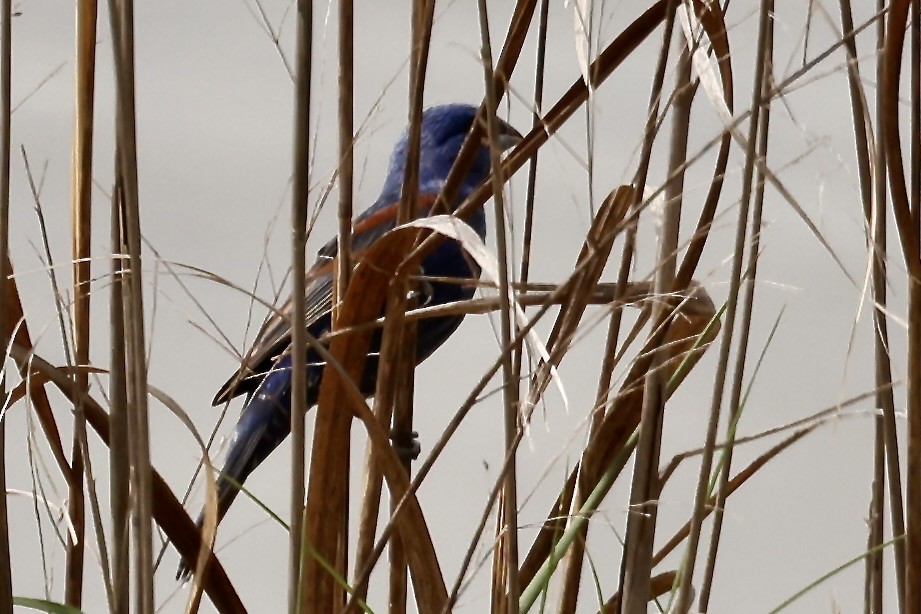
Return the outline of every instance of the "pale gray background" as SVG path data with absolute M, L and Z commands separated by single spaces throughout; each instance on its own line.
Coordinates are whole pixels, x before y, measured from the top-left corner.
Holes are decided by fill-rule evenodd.
M 278 284 L 289 261 L 287 183 L 290 176 L 292 81 L 249 1 L 165 1 L 137 3 L 136 12 L 139 163 L 143 233 L 164 259 L 206 269 L 245 288 L 253 286 L 264 255 Z M 770 162 L 858 281 L 854 287 L 776 191 L 768 190 L 751 352 L 757 357 L 780 310 L 786 309 L 739 429 L 748 435 L 810 414 L 873 386 L 870 323 L 860 288 L 866 265 L 847 91 L 840 50 L 815 71 L 773 116 Z M 865 402 L 858 417 L 835 421 L 782 455 L 733 497 L 727 514 L 711 612 L 763 612 L 864 549 L 872 438 L 871 402 Z M 63 67 L 13 115 L 11 242 L 28 320 L 42 356 L 61 363 L 63 356 L 47 273 L 36 250 L 41 240 L 18 147 L 25 146 L 36 174 L 48 163 L 42 196 L 60 283 L 69 285 L 69 200 L 73 75 L 73 5 L 55 0 L 23 0 L 14 23 L 14 105 L 63 63 Z M 362 2 L 356 6 L 356 120 L 368 122 L 356 145 L 356 210 L 376 198 L 391 146 L 406 118 L 408 3 Z M 209 323 L 173 278 L 150 257 L 144 266 L 152 347 L 149 382 L 175 397 L 206 436 L 220 412 L 208 405 L 235 362 L 213 339 Z M 502 457 L 500 395 L 492 395 L 476 407 L 420 493 L 447 581 L 452 582 Z M 586 334 L 560 368 L 570 400 L 569 414 L 552 390 L 519 456 L 523 524 L 541 520 L 584 439 L 584 417 L 593 400 L 604 331 L 597 308 L 586 317 Z M 581 111 L 541 153 L 532 280 L 557 281 L 568 275 L 590 221 L 584 119 Z M 595 206 L 608 191 L 633 176 L 660 36 L 659 32 L 596 93 Z M 251 612 L 281 612 L 286 602 L 287 534 L 252 503 L 241 498 L 220 530 L 220 556 Z M 488 318 L 477 315 L 417 372 L 416 417 L 424 456 L 498 347 Z M 109 25 L 102 6 L 99 28 L 94 213 L 94 363 L 107 365 L 108 192 L 112 177 L 112 76 Z M 475 2 L 441 2 L 437 12 L 425 103 L 478 102 L 483 96 Z M 321 195 L 335 165 L 335 7 L 317 3 L 313 123 L 318 129 L 311 203 Z M 712 350 L 669 405 L 662 459 L 702 443 L 717 352 Z M 183 492 L 200 455 L 192 438 L 165 407 L 151 403 L 153 463 L 177 493 Z M 735 148 L 721 206 L 721 220 L 697 275 L 719 305 L 726 296 L 742 159 Z M 16 595 L 42 597 L 44 584 L 32 504 L 25 498 L 10 499 Z M 590 552 L 606 594 L 616 585 L 627 488 L 627 474 L 605 502 L 592 533 Z M 247 326 L 262 321 L 262 308 L 249 317 L 247 295 L 186 275 L 182 281 L 240 350 Z M 553 1 L 545 99 L 552 104 L 579 74 L 570 6 Z M 861 611 L 863 565 L 857 565 L 816 589 L 789 612 Z M 756 19 L 739 4 L 730 16 L 739 110 L 749 105 Z M 247 484 L 270 507 L 287 519 L 290 446 L 284 444 Z M 801 65 L 805 3 L 780 3 L 777 19 L 778 74 L 785 75 Z M 687 461 L 662 495 L 659 529 L 661 542 L 688 518 L 698 467 Z M 7 417 L 9 487 L 31 490 L 27 460 L 25 407 L 20 403 Z M 534 39 L 530 38 L 512 85 L 511 121 L 521 129 L 529 128 Z M 600 45 L 605 46 L 646 3 L 595 3 Z M 711 170 L 712 152 L 693 168 L 687 182 L 685 232 L 695 222 Z M 180 611 L 185 594 L 173 595 L 176 554 L 170 549 L 157 576 L 158 601 L 167 612 Z M 837 16 L 837 3 L 816 3 L 808 56 L 824 50 L 836 37 L 821 12 Z M 103 612 L 105 601 L 90 531 L 85 608 Z M 705 98 L 698 97 L 691 149 L 695 153 L 719 126 Z M 488 606 L 488 564 L 461 598 L 458 611 L 483 612 Z M 635 279 L 647 276 L 655 260 L 653 217 L 644 218 Z M 63 553 L 45 522 L 53 599 L 62 594 Z M 892 313 L 898 321 L 906 315 L 901 257 L 892 259 Z M 509 211 L 520 249 L 524 172 L 511 181 Z M 512 9 L 510 3 L 491 3 L 493 41 L 500 44 Z M 334 211 L 327 207 L 307 248 L 316 250 L 335 229 Z M 905 330 L 896 320 L 891 327 L 897 377 L 901 377 Z M 776 440 L 740 447 L 734 465 L 739 469 Z M 263 3 L 276 30 L 289 6 L 281 0 Z M 92 438 L 104 504 L 105 448 Z M 288 14 L 280 37 L 286 54 L 293 49 L 293 22 Z M 650 184 L 662 182 L 663 147 L 657 147 Z M 257 293 L 270 301 L 275 285 L 263 271 Z M 68 405 L 52 393 L 62 428 L 69 423 Z M 228 436 L 240 406 L 234 404 L 218 433 Z M 595 611 L 588 576 L 581 611 Z M 57 477 L 50 497 L 61 505 L 66 493 Z M 372 603 L 383 609 L 383 587 L 375 585 Z M 522 549 L 528 548 L 533 530 L 522 531 Z M 200 485 L 188 507 L 197 513 Z M 850 333 L 862 304 L 852 347 Z M 489 536 L 477 556 L 488 555 Z M 872 59 L 861 66 L 872 77 Z M 679 564 L 675 555 L 662 570 Z

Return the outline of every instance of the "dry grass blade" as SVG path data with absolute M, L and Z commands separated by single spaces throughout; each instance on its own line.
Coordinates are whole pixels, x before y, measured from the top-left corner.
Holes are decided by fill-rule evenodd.
M 83 403 L 87 421 L 107 446 L 111 440 L 111 426 L 109 417 L 96 400 L 76 388 L 73 382 L 72 373 L 65 369 L 59 369 L 35 354 L 32 350 L 14 343 L 10 348 L 10 356 L 18 363 L 30 366 L 30 375 L 40 382 L 49 381 L 70 401 Z M 153 515 L 159 525 L 166 533 L 182 557 L 194 560 L 201 548 L 201 534 L 161 476 L 152 470 L 153 502 Z M 201 582 L 207 594 L 221 612 L 246 612 L 218 559 L 212 553 Z
M 542 360 L 532 377 L 526 398 L 522 407 L 522 416 L 527 420 L 548 385 L 553 368 L 557 367 L 571 344 L 590 297 L 603 271 L 615 239 L 623 227 L 623 222 L 629 207 L 635 197 L 634 189 L 622 185 L 609 195 L 599 209 L 577 259 L 571 285 L 563 295 L 560 312 L 555 322 L 547 343 L 552 352 L 551 360 Z
M 733 493 L 772 459 L 777 457 L 778 455 L 797 441 L 814 430 L 819 424 L 814 424 L 795 433 L 763 454 L 727 482 L 724 498 L 726 498 Z M 657 565 L 682 542 L 687 538 L 691 528 L 691 524 L 689 520 L 682 528 L 657 551 L 652 560 L 653 565 Z M 715 510 L 716 497 L 712 496 L 705 507 L 705 514 L 708 515 Z
M 71 470 L 50 404 L 46 391 L 40 383 L 30 383 L 29 394 L 32 405 L 62 476 L 68 481 Z M 3 260 L 2 276 L 6 281 L 6 293 L 3 308 L 6 318 L 6 323 L 2 334 L 19 346 L 32 347 L 28 325 L 24 318 L 22 306 L 12 267 L 8 258 L 0 256 Z M 29 369 L 27 363 L 17 363 L 21 374 L 27 374 Z
M 216 534 L 217 522 L 217 488 L 214 479 L 207 479 L 206 484 L 206 497 L 204 519 L 202 529 L 202 540 L 197 554 L 193 579 L 193 586 L 189 593 L 185 611 L 190 614 L 198 611 L 204 587 L 201 579 L 209 562 Z M 171 396 L 150 385 L 149 390 L 151 395 L 171 411 L 193 437 L 198 445 L 202 456 L 202 463 L 209 478 L 214 472 L 208 453 L 208 447 L 199 435 L 188 415 Z
M 530 583 L 541 566 L 550 554 L 559 533 L 565 526 L 570 512 L 573 489 L 578 482 L 581 492 L 592 492 L 606 469 L 624 448 L 638 426 L 643 394 L 643 378 L 649 367 L 652 350 L 657 347 L 668 348 L 670 357 L 663 365 L 663 376 L 667 381 L 678 375 L 677 385 L 681 383 L 684 374 L 695 365 L 719 331 L 719 321 L 714 319 L 716 312 L 712 300 L 700 288 L 685 304 L 677 306 L 670 324 L 652 337 L 635 360 L 618 393 L 612 399 L 605 415 L 598 428 L 592 435 L 582 455 L 582 460 L 570 473 L 521 567 L 522 583 Z M 673 394 L 674 386 L 668 392 Z
M 201 549 L 201 534 L 167 484 L 157 472 L 151 471 L 153 495 L 153 516 L 184 559 L 194 560 Z M 89 425 L 96 431 L 103 443 L 109 445 L 111 441 L 110 419 L 103 408 L 91 397 L 76 388 L 70 373 L 55 367 L 35 354 L 31 348 L 26 348 L 14 343 L 10 350 L 11 357 L 19 364 L 27 365 L 52 383 L 70 401 L 83 403 Z M 229 581 L 221 564 L 212 553 L 204 573 L 202 581 L 205 590 L 219 611 L 234 613 L 246 611 Z

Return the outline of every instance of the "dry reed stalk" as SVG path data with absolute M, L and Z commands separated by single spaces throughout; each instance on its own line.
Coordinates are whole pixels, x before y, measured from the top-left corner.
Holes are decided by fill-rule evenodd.
M 536 35 L 537 36 L 533 93 L 533 104 L 531 130 L 535 130 L 540 126 L 544 92 L 544 85 L 549 17 L 549 0 L 541 0 Z M 522 249 L 520 260 L 519 283 L 526 286 L 530 273 L 530 263 L 533 232 L 538 163 L 538 155 L 536 151 L 528 163 L 527 186 L 524 207 L 525 208 L 523 226 Z M 516 343 L 512 359 L 512 377 L 516 382 L 520 380 L 523 366 L 524 350 L 524 342 Z M 520 306 L 524 307 L 520 295 L 515 297 Z
M 744 284 L 736 359 L 729 401 L 729 420 L 727 430 L 728 447 L 724 449 L 721 461 L 713 524 L 705 568 L 698 599 L 698 608 L 705 612 L 708 608 L 716 564 L 726 500 L 725 492 L 728 486 L 736 427 L 742 411 L 742 395 L 754 304 L 758 260 L 760 256 L 760 241 L 765 183 L 763 169 L 766 165 L 770 115 L 770 100 L 767 95 L 773 84 L 773 20 L 768 18 L 763 43 L 765 47 L 760 62 L 756 61 L 754 69 L 762 73 L 760 103 L 763 107 L 751 121 L 757 123 L 754 134 L 758 165 L 754 180 L 754 204 L 750 229 L 750 241 L 744 275 L 739 284 Z M 718 407 L 708 428 L 700 470 L 689 539 L 688 566 L 692 571 L 704 515 L 708 514 L 705 499 L 709 500 L 712 494 L 709 490 L 716 431 L 720 412 Z M 690 607 L 691 573 L 682 573 L 683 602 L 679 601 L 678 607 Z M 769 0 L 766 10 L 773 14 L 773 0 Z M 728 343 L 731 336 L 727 334 L 723 343 Z
M 516 449 L 520 429 L 518 380 L 514 375 L 512 353 L 503 352 L 502 369 L 502 385 L 505 451 L 509 459 L 502 478 L 504 483 L 497 518 L 496 528 L 499 545 L 494 552 L 493 589 L 493 612 L 518 614 L 517 596 L 521 594 L 518 573 L 518 511 Z M 484 69 L 486 122 L 486 139 L 490 143 L 491 181 L 493 190 L 494 218 L 497 245 L 500 334 L 499 340 L 501 348 L 512 348 L 512 317 L 509 299 L 510 283 L 508 266 L 510 257 L 504 207 L 503 188 L 506 178 L 500 174 L 500 151 L 498 145 L 498 127 L 495 111 L 498 104 L 487 10 L 485 0 L 479 0 L 478 6 L 481 42 L 481 61 Z
M 383 324 L 382 339 L 373 412 L 382 428 L 390 430 L 394 445 L 410 446 L 413 440 L 411 430 L 411 387 L 408 393 L 410 399 L 397 399 L 407 386 L 411 386 L 412 370 L 415 363 L 415 327 L 402 316 L 409 305 L 405 278 L 394 279 L 388 288 L 385 306 L 386 314 Z M 375 457 L 375 450 L 369 440 L 366 450 L 365 484 L 355 570 L 357 574 L 366 569 L 370 572 L 377 521 L 380 509 L 383 473 Z M 407 595 L 405 550 L 399 536 L 395 536 L 390 545 L 389 601 L 392 608 L 405 610 Z M 358 611 L 356 597 L 362 599 L 366 596 L 367 584 L 356 581 L 357 590 L 346 611 Z M 402 458 L 403 470 L 409 475 L 408 458 Z M 394 414 L 400 406 L 405 410 L 399 419 Z M 392 506 L 396 505 L 397 497 L 392 496 Z
M 329 572 L 338 546 L 338 533 L 325 530 L 324 519 L 341 518 L 348 475 L 343 471 L 340 452 L 343 440 L 348 438 L 352 418 L 355 414 L 365 425 L 394 498 L 402 498 L 409 486 L 409 480 L 390 445 L 388 436 L 354 385 L 362 372 L 372 332 L 367 330 L 355 334 L 335 337 L 328 351 L 318 344 L 314 347 L 328 364 L 320 390 L 311 460 L 309 492 L 306 519 L 307 542 L 311 547 L 310 556 L 306 558 L 302 588 L 309 586 L 310 593 L 301 595 L 301 606 L 312 612 L 336 611 L 342 607 L 337 594 L 342 589 Z M 418 266 L 418 261 L 403 259 L 417 233 L 414 228 L 404 228 L 390 233 L 373 245 L 354 272 L 340 314 L 342 326 L 365 322 L 379 315 L 389 285 Z M 431 539 L 415 497 L 410 495 L 396 514 L 401 539 L 406 549 L 419 611 L 440 611 L 446 600 L 446 593 Z M 364 574 L 353 592 L 361 593 L 366 578 Z
M 338 171 L 339 199 L 337 212 L 338 218 L 336 281 L 334 288 L 333 313 L 333 329 L 337 327 L 338 307 L 346 293 L 351 271 L 351 237 L 353 210 L 353 174 L 354 168 L 353 155 L 354 135 L 353 102 L 354 86 L 353 80 L 354 48 L 353 38 L 354 30 L 353 0 L 341 0 L 339 4 L 338 25 L 338 44 L 339 50 L 338 63 L 338 144 L 339 158 Z M 302 172 L 299 168 L 294 168 L 295 173 Z
M 72 194 L 74 335 L 74 357 L 77 365 L 89 364 L 90 322 L 89 286 L 91 275 L 90 248 L 91 228 L 92 148 L 97 4 L 95 0 L 82 0 L 77 3 L 76 32 L 77 63 L 76 70 L 75 123 L 73 144 Z M 79 404 L 74 407 L 74 425 L 72 451 L 72 465 L 74 469 L 69 486 L 68 504 L 76 541 L 71 537 L 67 547 L 65 602 L 79 608 L 82 602 L 85 521 L 83 471 L 83 451 L 86 447 L 86 426 L 82 408 Z M 88 390 L 88 374 L 81 373 L 76 376 L 76 384 L 84 391 Z
M 111 199 L 111 224 L 112 282 L 110 296 L 110 378 L 109 382 L 110 426 L 109 457 L 110 485 L 110 507 L 112 534 L 113 611 L 119 614 L 126 614 L 130 611 L 129 606 L 130 585 L 129 532 L 130 459 L 128 422 L 127 363 L 125 338 L 123 273 L 124 269 L 125 238 L 121 215 L 123 204 L 121 200 L 121 179 L 118 160 L 115 160 L 116 180 Z
M 702 206 L 696 229 L 691 238 L 684 257 L 676 275 L 673 291 L 680 292 L 688 287 L 699 263 L 706 242 L 710 235 L 710 228 L 713 221 L 721 193 L 728 162 L 729 150 L 732 138 L 730 130 L 725 129 L 717 139 L 719 146 L 714 170 L 707 195 Z M 696 16 L 700 21 L 710 42 L 712 53 L 716 61 L 719 73 L 722 99 L 730 116 L 734 110 L 734 92 L 731 62 L 732 55 L 730 49 L 724 16 L 718 5 L 695 2 L 694 7 Z
M 387 324 L 384 331 L 377 382 L 378 386 L 375 399 L 375 411 L 386 426 L 392 417 L 392 442 L 399 449 L 410 452 L 416 444 L 413 420 L 415 349 L 417 345 L 417 328 L 415 323 L 405 320 L 404 314 L 417 303 L 410 295 L 417 287 L 410 279 L 405 283 L 397 283 L 390 288 L 386 308 Z M 408 102 L 409 143 L 397 219 L 398 224 L 408 223 L 417 209 L 420 147 L 423 100 L 434 18 L 435 0 L 415 0 L 412 7 L 410 43 L 410 66 Z M 404 546 L 397 535 L 390 543 L 389 601 L 392 612 L 398 614 L 406 611 L 408 600 L 407 562 Z M 402 458 L 404 468 L 410 476 L 412 459 L 406 452 Z M 380 485 L 379 471 L 374 469 L 367 475 L 375 480 L 375 487 Z M 374 540 L 372 531 L 366 544 L 366 554 L 370 556 Z M 391 497 L 391 513 L 395 512 L 397 497 Z M 372 503 L 379 510 L 379 500 Z M 377 395 L 381 394 L 379 405 Z
M 294 124 L 291 207 L 292 241 L 292 294 L 291 325 L 292 333 L 291 424 L 292 444 L 291 475 L 291 521 L 289 553 L 288 592 L 289 613 L 294 614 L 306 605 L 301 601 L 307 564 L 304 545 L 305 533 L 304 525 L 305 469 L 305 419 L 307 392 L 306 358 L 307 350 L 306 309 L 306 258 L 305 253 L 307 226 L 308 175 L 309 162 L 313 27 L 313 6 L 311 0 L 298 0 L 296 10 L 296 36 Z
M 332 330 L 338 329 L 341 301 L 346 295 L 352 269 L 351 258 L 351 240 L 353 209 L 353 186 L 354 164 L 353 160 L 354 130 L 354 85 L 353 81 L 354 47 L 353 37 L 354 29 L 353 0 L 341 0 L 339 4 L 338 23 L 338 144 L 339 154 L 338 175 L 339 195 L 337 211 L 338 220 L 337 249 L 335 264 L 335 281 L 333 289 L 332 320 Z M 342 492 L 342 514 L 324 518 L 328 530 L 335 531 L 339 534 L 335 559 L 331 560 L 335 568 L 343 571 L 348 569 L 349 529 L 349 490 L 347 486 Z M 350 441 L 346 438 L 337 458 L 342 462 L 342 472 L 347 477 L 350 473 Z M 336 597 L 337 611 L 345 601 L 345 594 L 343 590 Z
M 881 139 L 885 144 L 891 202 L 907 271 L 908 281 L 907 387 L 907 404 L 908 426 L 907 432 L 906 517 L 906 534 L 905 613 L 921 614 L 921 251 L 921 230 L 915 224 L 907 192 L 900 140 L 898 99 L 903 46 L 910 2 L 902 0 L 893 0 L 889 6 L 883 62 L 883 79 L 881 84 L 882 112 Z
M 123 188 L 123 219 L 125 227 L 129 266 L 125 274 L 124 312 L 126 327 L 127 355 L 126 359 L 129 406 L 128 419 L 132 473 L 133 510 L 135 549 L 136 611 L 142 614 L 154 614 L 152 526 L 153 513 L 147 392 L 147 368 L 143 302 L 136 138 L 134 56 L 134 17 L 132 0 L 108 0 L 113 46 L 116 89 L 116 118 L 117 148 Z
M 534 104 L 531 131 L 540 128 L 543 103 L 546 53 L 548 34 L 549 10 L 549 0 L 541 0 L 537 29 L 536 33 L 537 39 L 533 93 Z M 519 277 L 520 282 L 525 283 L 529 280 L 530 261 L 534 214 L 534 208 L 536 189 L 538 153 L 536 151 L 529 161 L 524 215 L 522 249 Z M 520 374 L 520 349 L 516 349 L 516 374 Z
M 901 473 L 897 439 L 894 394 L 891 387 L 892 369 L 889 347 L 886 282 L 886 198 L 885 149 L 882 139 L 875 138 L 872 165 L 869 138 L 873 133 L 866 93 L 860 80 L 856 42 L 850 38 L 845 45 L 848 62 L 848 81 L 862 201 L 867 227 L 867 245 L 872 262 L 871 275 L 873 310 L 875 380 L 877 386 L 876 405 L 883 413 L 875 419 L 873 505 L 870 516 L 874 520 L 868 544 L 872 548 L 882 543 L 884 505 L 880 494 L 888 472 L 890 512 L 893 535 L 904 535 L 904 514 Z M 868 610 L 882 611 L 882 551 L 867 558 Z M 896 593 L 900 613 L 904 609 L 905 543 L 900 539 L 893 546 Z M 849 0 L 841 0 L 842 29 L 846 34 L 854 29 L 851 7 Z M 885 34 L 884 22 L 879 20 L 877 26 L 877 48 L 883 48 Z M 876 99 L 876 127 L 882 126 L 882 104 L 879 95 Z M 883 62 L 881 54 L 877 59 L 877 80 L 881 83 Z M 881 440 L 885 449 L 885 459 L 880 457 Z
M 908 363 L 907 375 L 909 379 L 908 394 L 909 433 L 908 454 L 908 481 L 921 478 L 921 463 L 910 455 L 921 450 L 921 360 L 921 132 L 921 68 L 918 61 L 921 56 L 921 10 L 915 1 L 912 15 L 911 112 L 910 152 L 911 156 L 910 208 L 912 216 L 912 226 L 906 233 L 915 235 L 914 243 L 917 248 L 915 266 L 909 266 L 909 308 Z M 921 498 L 917 484 L 910 484 L 909 489 L 916 489 L 914 498 L 909 490 L 909 502 L 915 505 L 909 511 L 908 545 L 898 544 L 912 553 L 910 561 L 906 559 L 908 567 L 907 574 L 914 577 L 915 583 L 906 582 L 905 602 L 915 598 L 921 599 L 921 555 L 911 548 L 921 545 Z M 914 602 L 907 611 L 916 613 L 921 611 L 921 606 Z M 892 107 L 888 99 L 893 93 L 887 91 L 887 111 L 891 113 Z M 892 122 L 897 122 L 897 115 L 885 118 Z M 904 243 L 903 229 L 899 223 L 900 235 Z M 893 84 L 895 96 L 898 97 L 898 86 Z M 893 15 L 891 19 L 898 25 L 897 16 Z M 895 170 L 890 166 L 890 178 Z
M 9 230 L 11 130 L 11 61 L 12 39 L 11 31 L 12 9 L 11 0 L 4 0 L 0 6 L 0 123 L 0 188 L 0 253 L 6 261 L 9 253 Z M 0 418 L 0 610 L 12 613 L 13 602 L 6 486 L 5 441 L 6 437 L 6 402 L 3 403 L 3 414 Z M 7 311 L 11 296 L 11 285 L 4 275 L 0 280 L 0 322 L 6 322 L 9 315 Z M 0 378 L 0 397 L 6 399 L 6 372 L 4 368 Z M 0 331 L 0 342 L 4 348 L 9 344 L 9 333 L 5 328 Z
M 759 10 L 759 29 L 754 72 L 753 96 L 745 162 L 742 181 L 742 192 L 737 222 L 729 292 L 718 364 L 714 384 L 704 453 L 699 474 L 687 556 L 676 605 L 680 612 L 690 608 L 692 597 L 691 585 L 698 541 L 700 533 L 712 464 L 713 448 L 721 412 L 726 378 L 738 308 L 739 293 L 741 288 L 743 256 L 745 252 L 756 161 L 763 162 L 755 149 L 761 124 L 759 120 L 769 84 L 770 51 L 772 43 L 771 17 L 773 6 L 772 0 L 763 0 Z M 747 344 L 738 348 L 735 385 L 740 393 Z M 704 588 L 700 598 L 700 607 L 706 608 L 712 581 L 712 571 L 706 573 Z M 716 533 L 712 539 L 707 569 L 713 570 L 718 543 Z M 750 326 L 750 312 L 746 310 L 740 327 L 744 341 Z M 758 253 L 750 246 L 750 263 L 756 262 Z M 760 228 L 752 223 L 752 232 L 756 233 Z M 735 405 L 729 409 L 735 414 Z
M 10 347 L 10 356 L 37 385 L 41 386 L 50 381 L 71 403 L 83 402 L 88 424 L 96 431 L 105 446 L 111 444 L 111 421 L 103 408 L 91 397 L 76 388 L 72 376 L 74 371 L 55 367 L 36 354 L 31 346 L 23 346 L 15 342 Z M 201 550 L 201 537 L 199 531 L 167 484 L 155 470 L 151 475 L 153 494 L 153 516 L 184 559 L 194 560 Z M 206 567 L 203 583 L 206 592 L 221 612 L 246 612 L 230 583 L 222 566 L 212 552 Z
M 651 573 L 651 558 L 656 522 L 656 487 L 654 479 L 658 471 L 665 396 L 663 392 L 664 386 L 659 367 L 664 361 L 664 353 L 653 351 L 646 372 L 639 425 L 640 429 L 629 499 L 630 512 L 628 516 L 621 570 L 620 591 L 624 597 L 621 609 L 625 614 L 638 614 L 645 611 Z M 634 180 L 635 196 L 634 209 L 637 210 L 644 196 L 649 163 L 654 141 L 658 133 L 657 126 L 665 72 L 675 23 L 677 2 L 672 0 L 666 4 L 662 43 L 652 84 L 639 166 Z M 666 293 L 671 287 L 674 273 L 658 267 L 655 274 L 656 292 Z M 663 329 L 666 313 L 663 306 L 654 303 L 652 308 L 653 336 Z M 666 251 L 667 239 L 660 238 L 660 259 L 663 253 L 670 254 L 672 250 Z

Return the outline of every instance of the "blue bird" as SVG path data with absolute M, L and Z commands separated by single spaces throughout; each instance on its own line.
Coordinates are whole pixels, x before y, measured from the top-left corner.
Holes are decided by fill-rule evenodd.
M 277 312 L 265 322 L 237 371 L 219 390 L 213 401 L 214 405 L 222 404 L 239 395 L 247 395 L 223 469 L 217 481 L 219 523 L 238 494 L 238 486 L 290 434 L 291 386 L 290 323 L 291 299 Z M 422 115 L 416 219 L 429 216 L 466 137 L 477 118 L 477 108 L 466 104 L 447 104 L 426 109 Z M 395 226 L 402 189 L 408 146 L 408 128 L 395 144 L 383 188 L 375 203 L 355 218 L 352 231 L 352 253 L 357 256 Z M 333 281 L 333 259 L 338 251 L 335 237 L 319 250 L 317 260 L 306 274 L 306 313 L 309 333 L 320 340 L 330 330 Z M 431 278 L 476 279 L 481 270 L 466 254 L 459 243 L 447 239 L 422 261 L 420 274 Z M 417 365 L 428 357 L 461 325 L 463 314 L 422 319 L 418 322 L 416 356 Z M 424 284 L 422 303 L 432 306 L 470 299 L 475 291 L 471 284 L 432 281 Z M 489 143 L 484 139 L 453 203 L 455 208 L 488 177 L 491 169 Z M 308 373 L 307 406 L 313 406 L 317 401 L 324 363 L 311 349 L 307 355 Z M 380 337 L 378 333 L 373 339 L 360 386 L 363 393 L 369 396 L 374 393 Z M 505 152 L 523 138 L 513 127 L 499 119 L 498 147 Z M 486 234 L 485 213 L 480 207 L 466 221 L 483 239 Z M 187 578 L 191 570 L 183 562 L 176 578 Z M 199 527 L 203 520 L 203 511 L 198 520 Z

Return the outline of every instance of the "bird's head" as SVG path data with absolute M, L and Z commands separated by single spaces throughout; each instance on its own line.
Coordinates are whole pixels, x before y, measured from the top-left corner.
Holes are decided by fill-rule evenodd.
M 427 108 L 423 113 L 421 127 L 419 181 L 419 192 L 427 194 L 439 193 L 445 182 L 464 141 L 477 117 L 477 107 L 465 104 L 449 104 Z M 381 199 L 396 200 L 400 197 L 406 162 L 409 136 L 407 128 L 394 147 Z M 462 185 L 458 197 L 460 201 L 487 177 L 490 171 L 490 160 L 489 143 L 484 136 L 473 164 Z M 504 152 L 522 140 L 522 135 L 506 122 L 498 119 L 497 145 Z

